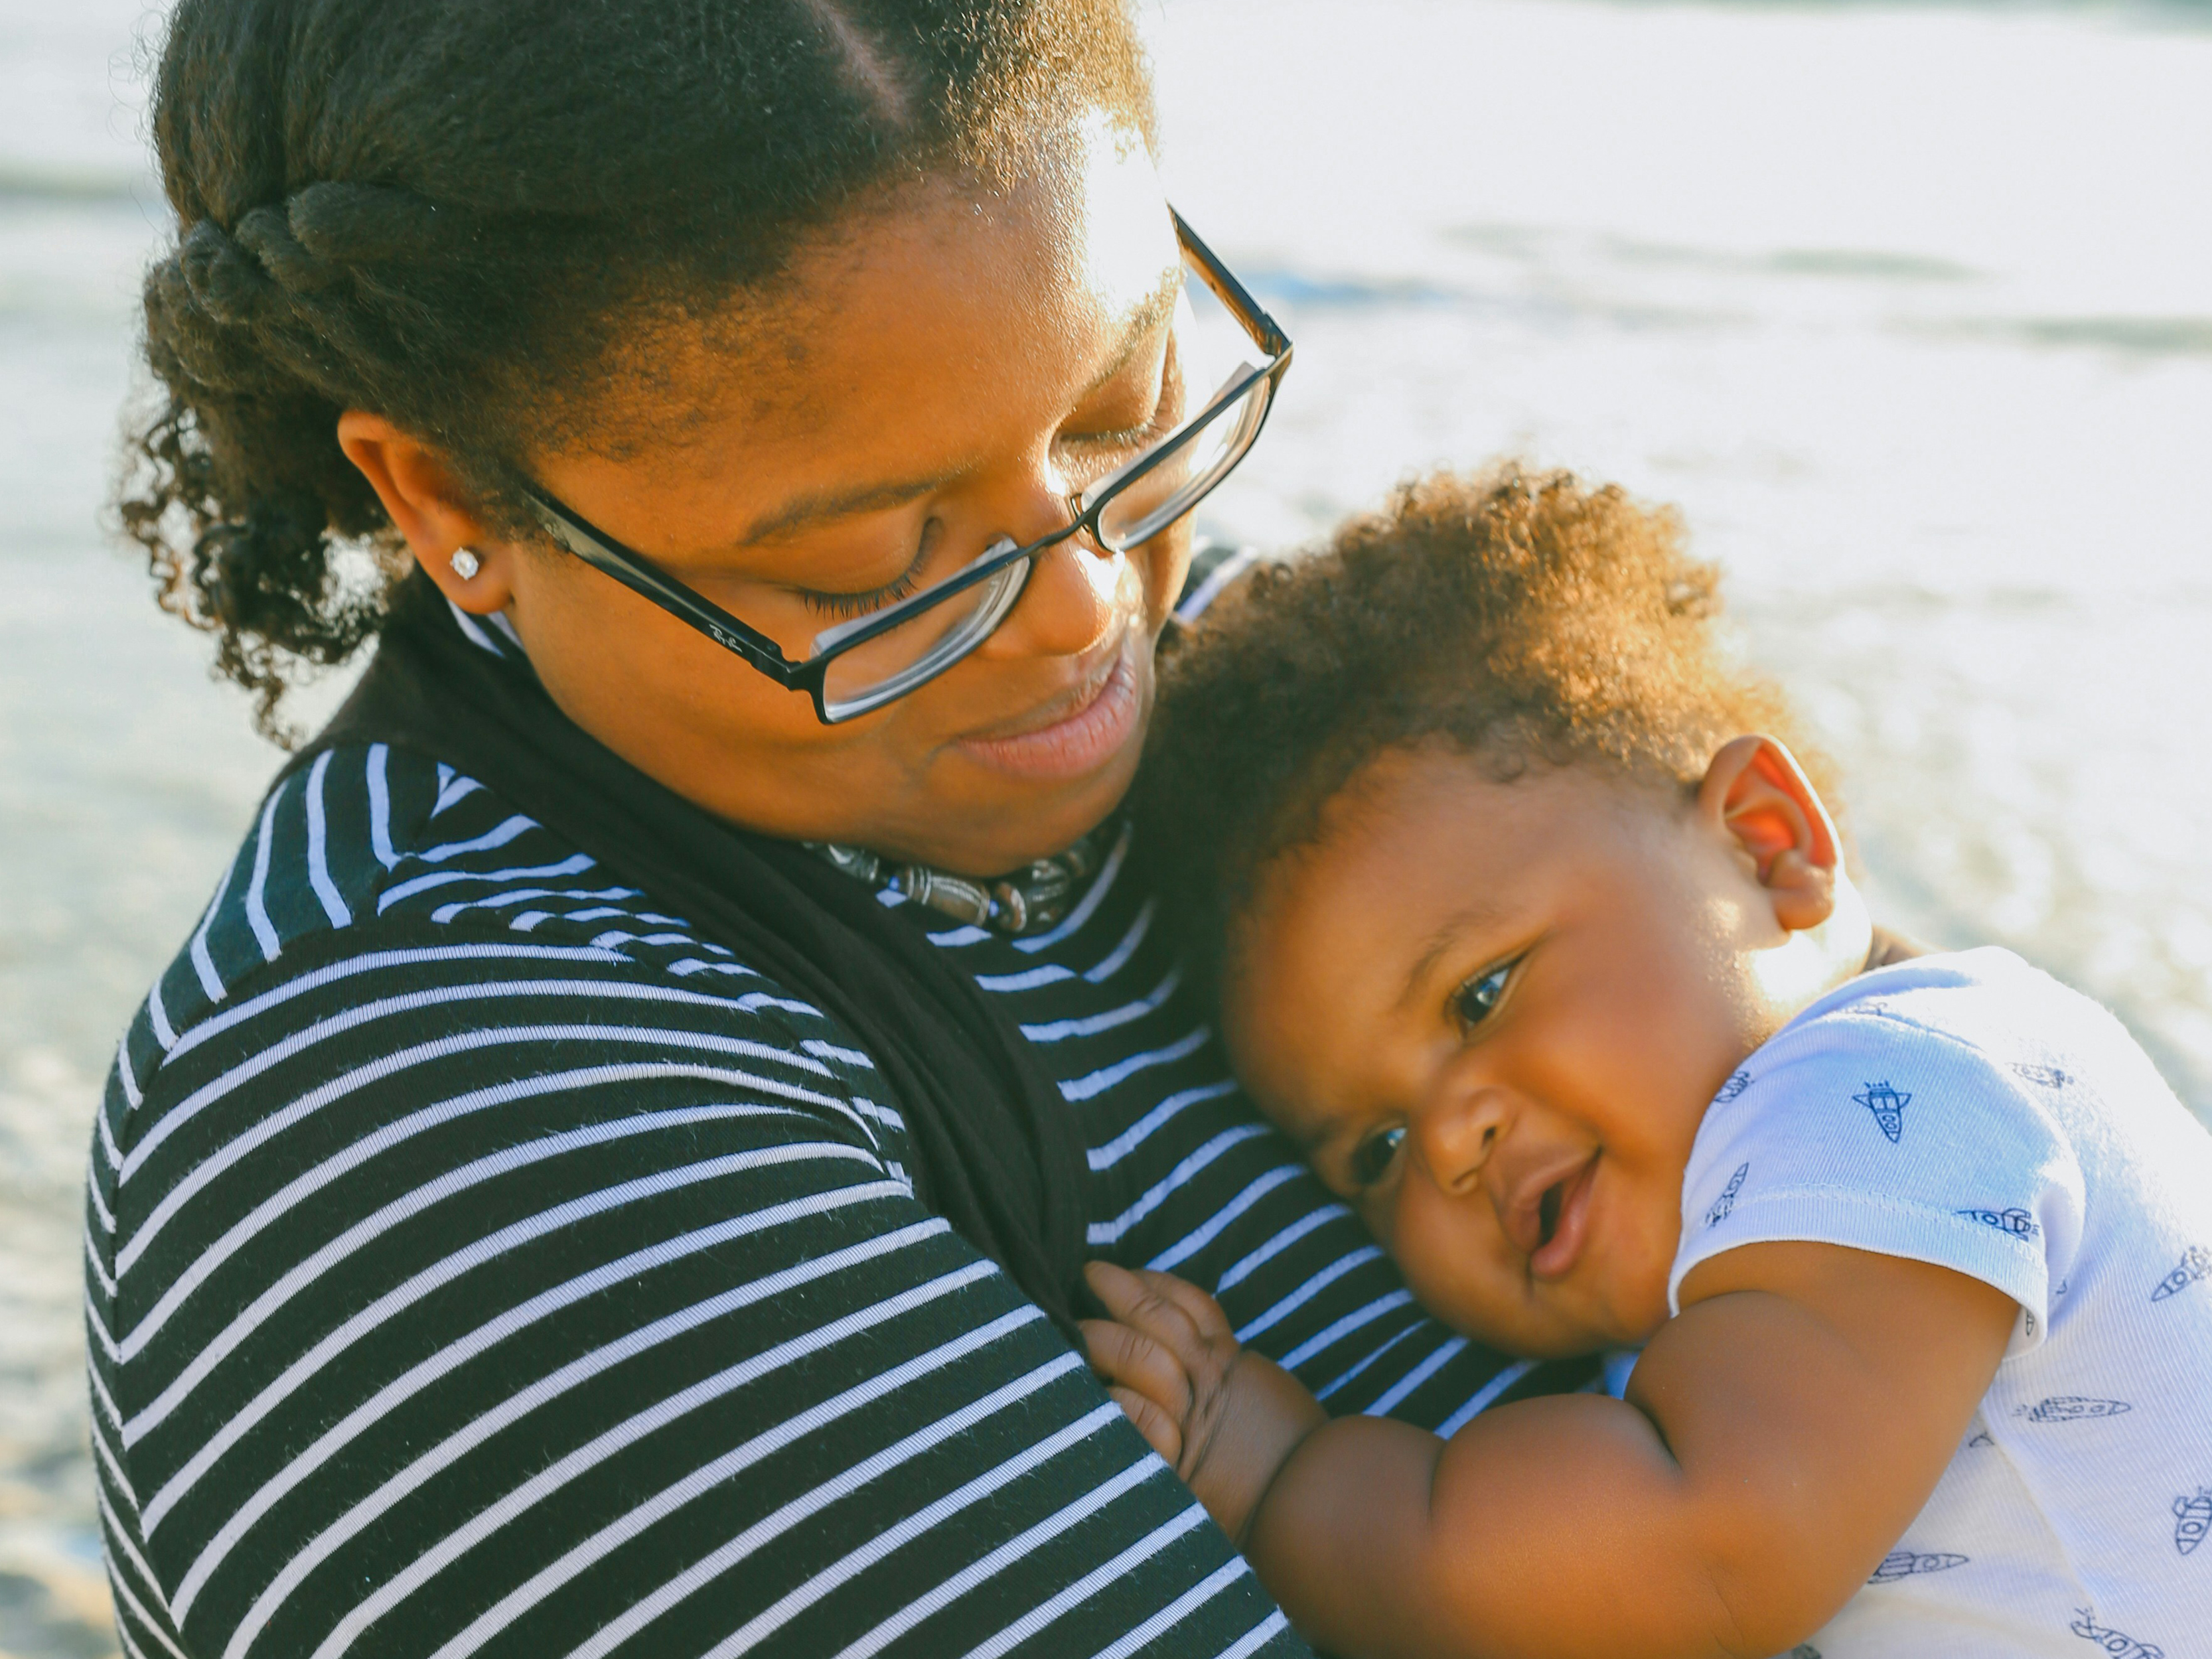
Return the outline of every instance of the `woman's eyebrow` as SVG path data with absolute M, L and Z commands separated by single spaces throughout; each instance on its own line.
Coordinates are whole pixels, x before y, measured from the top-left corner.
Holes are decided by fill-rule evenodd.
M 914 501 L 957 479 L 966 468 L 951 468 L 924 478 L 804 492 L 783 502 L 747 526 L 738 538 L 738 545 L 747 545 L 789 533 L 800 526 L 860 513 L 890 509 Z M 1164 273 L 1162 281 L 1133 313 L 1114 357 L 1079 396 L 1088 398 L 1121 373 L 1157 329 L 1170 316 L 1182 291 L 1182 272 L 1179 264 Z
M 1080 397 L 1091 396 L 1121 374 L 1153 334 L 1171 317 L 1183 289 L 1184 273 L 1179 264 L 1165 271 L 1159 284 L 1139 306 L 1125 327 L 1121 344 L 1108 365 L 1085 386 Z
M 924 478 L 805 492 L 791 498 L 748 526 L 738 538 L 741 546 L 787 533 L 802 525 L 904 505 L 953 481 L 966 469 L 956 467 Z

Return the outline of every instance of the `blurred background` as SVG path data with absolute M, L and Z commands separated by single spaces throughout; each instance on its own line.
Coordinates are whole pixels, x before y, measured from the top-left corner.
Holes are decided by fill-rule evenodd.
M 2114 1007 L 2199 1114 L 2212 1110 L 2212 872 L 2197 841 L 2212 816 L 2212 5 L 1589 4 L 1584 0 L 1142 0 L 1158 58 L 1174 199 L 1297 339 L 1298 358 L 1265 441 L 1208 508 L 1206 529 L 1274 547 L 1307 543 L 1413 468 L 1512 452 L 1680 504 L 1700 550 L 1727 563 L 1746 648 L 1801 697 L 1845 772 L 1848 810 L 1881 913 L 1935 944 L 2005 943 Z M 242 696 L 210 682 L 204 642 L 160 613 L 106 528 L 145 263 L 168 228 L 143 148 L 143 66 L 161 20 L 143 0 L 0 0 L 0 1657 L 112 1653 L 82 1413 L 78 1189 L 92 1106 L 116 1035 L 196 918 L 278 757 L 252 734 Z

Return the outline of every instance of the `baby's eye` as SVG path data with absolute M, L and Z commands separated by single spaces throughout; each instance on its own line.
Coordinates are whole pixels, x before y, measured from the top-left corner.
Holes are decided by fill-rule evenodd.
M 1471 1029 L 1481 1024 L 1493 1011 L 1503 994 L 1514 964 L 1507 963 L 1463 982 L 1453 994 L 1452 1010 L 1464 1028 Z
M 1377 1184 L 1388 1172 L 1405 1139 L 1406 1130 L 1401 1125 L 1378 1132 L 1362 1141 L 1354 1151 L 1350 1160 L 1351 1172 L 1355 1182 L 1363 1188 Z

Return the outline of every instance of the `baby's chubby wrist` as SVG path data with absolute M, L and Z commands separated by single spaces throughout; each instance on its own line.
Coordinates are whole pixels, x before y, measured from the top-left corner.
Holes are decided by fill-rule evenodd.
M 1139 1431 L 1191 1489 L 1218 1525 L 1241 1545 L 1268 1487 L 1299 1444 L 1328 1419 L 1314 1396 L 1284 1368 L 1238 1344 L 1218 1303 L 1196 1287 L 1167 1274 L 1093 1263 L 1085 1274 L 1112 1318 L 1083 1322 L 1091 1364 Z

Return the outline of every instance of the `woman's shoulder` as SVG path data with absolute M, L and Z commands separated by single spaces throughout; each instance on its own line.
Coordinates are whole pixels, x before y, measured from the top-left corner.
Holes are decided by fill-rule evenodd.
M 142 1097 L 185 1089 L 209 1064 L 225 1066 L 339 1020 L 380 1025 L 382 1047 L 403 1048 L 422 1030 L 462 1017 L 473 1027 L 554 1018 L 603 1048 L 631 1027 L 738 1044 L 750 1054 L 788 1056 L 842 1098 L 870 1068 L 840 1026 L 600 865 L 452 766 L 382 743 L 333 747 L 290 771 L 272 787 L 193 933 L 155 982 L 118 1051 L 117 1082 L 143 1133 Z

